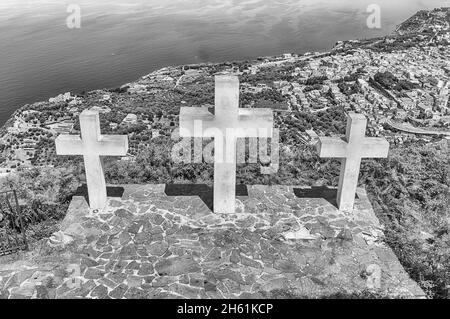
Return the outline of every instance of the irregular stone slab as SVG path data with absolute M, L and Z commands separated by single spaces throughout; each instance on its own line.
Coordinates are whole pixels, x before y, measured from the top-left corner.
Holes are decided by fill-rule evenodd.
M 195 272 L 200 270 L 198 263 L 194 261 L 192 257 L 186 256 L 181 256 L 179 257 L 171 257 L 160 261 L 156 263 L 155 268 L 156 272 L 161 276 L 175 276 L 187 273 Z

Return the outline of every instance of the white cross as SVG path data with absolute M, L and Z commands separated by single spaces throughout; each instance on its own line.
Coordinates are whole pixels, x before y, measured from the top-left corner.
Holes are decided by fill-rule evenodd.
M 99 111 L 85 110 L 79 116 L 81 132 L 81 137 L 73 135 L 60 135 L 56 140 L 56 151 L 58 155 L 83 155 L 89 199 L 91 209 L 99 209 L 105 206 L 107 199 L 107 193 L 102 160 L 101 156 L 125 156 L 128 151 L 128 139 L 126 135 L 101 135 L 100 128 Z
M 347 118 L 346 136 L 344 140 L 340 139 L 325 137 L 320 137 L 318 147 L 319 156 L 323 158 L 341 158 L 341 166 L 339 183 L 337 197 L 337 203 L 340 210 L 345 211 L 351 211 L 353 208 L 362 158 L 385 158 L 388 156 L 389 144 L 387 140 L 383 138 L 366 138 L 365 133 L 367 124 L 367 120 L 364 115 L 360 114 L 350 113 Z
M 180 111 L 180 137 L 214 137 L 214 213 L 235 213 L 236 168 L 236 146 L 237 138 L 254 137 L 260 137 L 267 138 L 272 136 L 273 120 L 273 113 L 271 109 L 245 109 L 239 108 L 239 81 L 237 76 L 229 75 L 216 75 L 215 80 L 215 115 L 209 112 L 207 107 L 182 107 Z

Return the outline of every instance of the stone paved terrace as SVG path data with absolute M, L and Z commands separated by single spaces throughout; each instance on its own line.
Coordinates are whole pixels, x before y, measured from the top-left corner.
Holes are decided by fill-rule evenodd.
M 14 262 L 0 261 L 0 297 L 7 298 L 239 298 L 261 298 L 275 296 L 289 296 L 315 298 L 341 293 L 363 292 L 369 289 L 393 297 L 421 297 L 425 294 L 409 277 L 394 254 L 382 241 L 383 232 L 364 191 L 359 189 L 354 214 L 343 214 L 334 207 L 335 190 L 300 188 L 281 186 L 252 186 L 238 188 L 237 215 L 215 215 L 211 213 L 212 193 L 207 186 L 127 185 L 121 198 L 109 198 L 107 208 L 101 212 L 89 211 L 85 198 L 81 196 L 74 197 L 60 231 Z

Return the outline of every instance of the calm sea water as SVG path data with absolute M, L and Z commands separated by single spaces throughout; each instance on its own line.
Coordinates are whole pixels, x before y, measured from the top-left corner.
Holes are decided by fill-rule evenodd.
M 329 50 L 337 40 L 372 37 L 389 33 L 400 23 L 420 9 L 428 9 L 448 5 L 448 0 L 288 0 L 93 0 L 0 0 L 0 125 L 4 123 L 13 111 L 24 104 L 44 100 L 66 91 L 78 92 L 100 88 L 117 86 L 137 78 L 163 66 L 202 62 L 214 62 L 245 59 L 284 53 Z M 381 29 L 369 29 L 366 24 L 368 5 L 375 2 L 381 7 Z M 69 29 L 66 24 L 67 6 L 74 3 L 81 7 L 81 29 Z

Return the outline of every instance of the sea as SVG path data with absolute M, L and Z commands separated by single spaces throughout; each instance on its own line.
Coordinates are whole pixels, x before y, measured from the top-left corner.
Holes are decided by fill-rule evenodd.
M 64 92 L 77 93 L 94 89 L 116 87 L 136 79 L 164 66 L 208 62 L 217 62 L 248 59 L 285 53 L 303 53 L 329 50 L 339 40 L 371 38 L 391 33 L 396 26 L 419 10 L 450 5 L 448 0 L 225 0 L 32 0 L 0 0 L 0 126 L 4 123 L 16 109 L 26 104 L 45 100 Z

